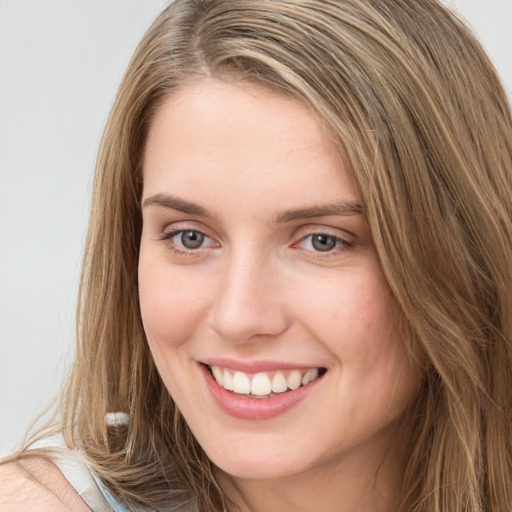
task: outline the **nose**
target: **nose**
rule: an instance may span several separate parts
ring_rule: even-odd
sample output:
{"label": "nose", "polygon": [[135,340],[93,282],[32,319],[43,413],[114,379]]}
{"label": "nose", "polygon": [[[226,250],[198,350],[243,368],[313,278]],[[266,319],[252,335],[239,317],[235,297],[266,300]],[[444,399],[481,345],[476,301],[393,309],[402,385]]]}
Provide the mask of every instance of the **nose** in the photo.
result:
{"label": "nose", "polygon": [[224,339],[234,343],[238,343],[256,339],[277,337],[288,329],[288,322],[285,304],[285,292],[282,288],[280,274],[277,263],[273,263],[268,255],[259,257],[252,254],[242,253],[237,255],[233,255],[225,264],[218,279],[217,293],[211,310],[210,321],[211,328],[215,331]]}

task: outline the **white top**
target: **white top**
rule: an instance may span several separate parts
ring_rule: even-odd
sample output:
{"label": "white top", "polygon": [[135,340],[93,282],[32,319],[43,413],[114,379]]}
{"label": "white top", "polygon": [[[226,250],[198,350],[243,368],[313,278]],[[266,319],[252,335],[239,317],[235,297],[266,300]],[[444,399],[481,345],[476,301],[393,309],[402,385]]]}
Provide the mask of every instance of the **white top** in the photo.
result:
{"label": "white top", "polygon": [[[118,501],[109,491],[96,473],[91,469],[80,455],[78,451],[68,449],[61,434],[57,434],[41,439],[32,445],[30,449],[39,449],[52,448],[55,450],[48,454],[52,461],[59,469],[70,484],[93,512],[130,512],[128,508]],[[153,509],[142,507],[137,512],[155,512]]]}

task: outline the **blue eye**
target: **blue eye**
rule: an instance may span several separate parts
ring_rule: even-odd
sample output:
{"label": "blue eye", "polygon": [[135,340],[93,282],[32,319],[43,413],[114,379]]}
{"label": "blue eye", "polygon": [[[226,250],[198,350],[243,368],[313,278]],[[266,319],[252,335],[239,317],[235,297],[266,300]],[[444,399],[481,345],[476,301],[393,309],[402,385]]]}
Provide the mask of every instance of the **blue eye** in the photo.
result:
{"label": "blue eye", "polygon": [[326,253],[343,246],[350,246],[351,244],[345,240],[335,236],[327,234],[319,233],[315,233],[317,234],[312,234],[306,237],[302,240],[302,245],[305,249],[316,252],[322,253]]}
{"label": "blue eye", "polygon": [[178,231],[173,231],[166,234],[161,238],[164,240],[168,240],[178,247],[189,250],[193,250],[201,248],[209,238],[204,234],[198,231],[194,230],[176,230]]}
{"label": "blue eye", "polygon": [[329,251],[337,247],[339,243],[338,239],[334,237],[322,234],[311,235],[311,243],[315,250],[320,252],[324,252]]}
{"label": "blue eye", "polygon": [[190,249],[196,249],[202,246],[205,238],[204,234],[197,231],[184,231],[176,235],[180,242],[185,248]]}

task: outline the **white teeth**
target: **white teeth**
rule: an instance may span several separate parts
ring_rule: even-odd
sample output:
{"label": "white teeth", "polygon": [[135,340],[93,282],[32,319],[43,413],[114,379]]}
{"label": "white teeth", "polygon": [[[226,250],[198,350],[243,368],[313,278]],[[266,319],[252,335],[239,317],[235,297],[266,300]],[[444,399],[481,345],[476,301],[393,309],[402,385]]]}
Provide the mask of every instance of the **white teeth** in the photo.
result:
{"label": "white teeth", "polygon": [[286,379],[282,373],[278,371],[274,376],[272,380],[271,389],[272,387],[272,392],[277,393],[281,393],[287,391],[288,388]]}
{"label": "white teeth", "polygon": [[318,377],[318,370],[319,369],[315,368],[307,371],[302,378],[302,385],[305,385],[314,380]]}
{"label": "white teeth", "polygon": [[223,386],[225,390],[232,391],[233,389],[233,378],[231,374],[225,369],[223,373],[223,384],[218,383],[220,384],[219,385]]}
{"label": "white teeth", "polygon": [[233,380],[233,392],[240,394],[249,394],[251,390],[251,382],[249,378],[245,373],[237,371],[234,375]]}
{"label": "white teeth", "polygon": [[271,381],[268,376],[264,373],[259,373],[253,376],[250,388],[251,388],[251,394],[259,396],[269,395],[272,391]]}
{"label": "white teeth", "polygon": [[301,386],[302,381],[302,377],[301,373],[297,370],[293,370],[289,375],[287,379],[287,385],[289,389],[294,390]]}
{"label": "white teeth", "polygon": [[272,380],[266,372],[261,372],[250,376],[242,371],[237,371],[233,374],[227,369],[212,365],[210,369],[216,381],[220,386],[229,391],[233,391],[238,394],[247,395],[257,398],[266,398],[273,395],[271,393],[282,393],[288,390],[296,390],[302,385],[306,385],[318,378],[319,372],[317,368],[311,368],[306,371],[293,370],[285,377],[286,372],[280,371],[274,373]]}
{"label": "white teeth", "polygon": [[212,372],[218,384],[222,387],[224,386],[224,372],[217,366],[213,366],[212,368]]}

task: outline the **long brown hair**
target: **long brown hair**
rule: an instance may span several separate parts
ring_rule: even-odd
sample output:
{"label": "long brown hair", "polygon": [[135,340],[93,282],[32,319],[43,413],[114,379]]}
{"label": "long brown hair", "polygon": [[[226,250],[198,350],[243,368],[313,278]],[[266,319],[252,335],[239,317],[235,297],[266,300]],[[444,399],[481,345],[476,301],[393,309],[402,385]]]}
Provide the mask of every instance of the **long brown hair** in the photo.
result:
{"label": "long brown hair", "polygon": [[[69,446],[79,443],[104,481],[128,504],[144,503],[160,510],[171,510],[170,499],[176,504],[197,503],[201,511],[218,511],[230,506],[215,478],[214,467],[197,444],[160,379],[151,357],[140,319],[137,284],[138,249],[141,230],[141,157],[151,116],[167,96],[201,76],[257,82],[306,103],[319,117],[346,157],[363,197],[376,252],[391,290],[410,351],[423,375],[421,394],[406,415],[410,441],[403,483],[403,510],[422,512],[502,512],[512,509],[512,122],[507,96],[487,56],[463,22],[435,0],[176,0],[159,16],[138,47],[122,83],[105,132],[98,159],[77,318],[77,357],[61,401],[62,427]],[[122,410],[131,416],[128,426],[106,426],[105,413]]]}

